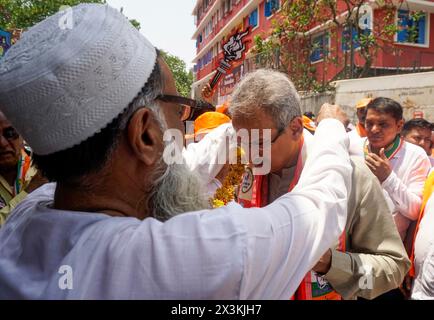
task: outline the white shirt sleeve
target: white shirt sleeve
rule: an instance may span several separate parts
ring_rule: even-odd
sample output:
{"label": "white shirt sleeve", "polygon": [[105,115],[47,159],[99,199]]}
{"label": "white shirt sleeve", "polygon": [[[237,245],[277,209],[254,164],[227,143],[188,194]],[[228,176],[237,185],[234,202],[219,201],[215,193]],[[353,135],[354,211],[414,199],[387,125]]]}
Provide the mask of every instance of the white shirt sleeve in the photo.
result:
{"label": "white shirt sleeve", "polygon": [[408,176],[410,177],[407,183],[404,183],[393,170],[389,177],[382,183],[382,187],[386,190],[394,204],[396,211],[411,220],[417,220],[422,200],[422,196],[423,188],[426,178],[431,166],[428,157],[418,157],[416,162],[410,164],[412,168]]}
{"label": "white shirt sleeve", "polygon": [[[183,157],[186,164],[190,171],[196,172],[200,177],[205,185],[209,184],[217,175],[223,167],[227,160],[230,150],[236,148],[236,135],[231,123],[227,123],[220,126],[208,133],[203,139],[196,143],[190,143],[187,147],[183,149]],[[229,148],[227,148],[227,141],[230,143]]]}
{"label": "white shirt sleeve", "polygon": [[411,298],[415,300],[434,300],[434,246],[431,246],[430,250],[425,259],[422,265],[418,276],[415,280],[415,282]]}

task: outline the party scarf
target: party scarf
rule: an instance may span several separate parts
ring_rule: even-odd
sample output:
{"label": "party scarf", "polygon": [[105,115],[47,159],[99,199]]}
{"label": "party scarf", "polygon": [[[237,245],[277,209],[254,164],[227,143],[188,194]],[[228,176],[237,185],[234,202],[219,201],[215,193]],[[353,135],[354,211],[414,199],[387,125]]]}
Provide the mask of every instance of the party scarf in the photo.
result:
{"label": "party scarf", "polygon": [[17,177],[14,184],[14,192],[13,196],[15,196],[21,192],[23,188],[24,188],[26,175],[30,167],[31,163],[31,157],[23,150],[22,149],[21,154],[18,163],[17,173]]}
{"label": "party scarf", "polygon": [[[398,134],[395,139],[391,145],[385,149],[385,154],[388,159],[392,158],[396,155],[403,145],[404,141]],[[364,144],[364,149],[363,147],[365,158],[371,151],[370,152],[369,142],[367,138]]]}
{"label": "party scarf", "polygon": [[[269,175],[264,176],[262,175],[255,175],[254,177],[251,168],[247,168],[239,192],[238,197],[238,201],[242,206],[246,208],[259,207],[263,207],[269,204],[268,203]],[[302,151],[304,143],[304,138],[302,135],[299,145],[299,153],[294,175],[294,176],[290,184],[288,192],[291,192],[298,182],[302,171],[303,167]]]}

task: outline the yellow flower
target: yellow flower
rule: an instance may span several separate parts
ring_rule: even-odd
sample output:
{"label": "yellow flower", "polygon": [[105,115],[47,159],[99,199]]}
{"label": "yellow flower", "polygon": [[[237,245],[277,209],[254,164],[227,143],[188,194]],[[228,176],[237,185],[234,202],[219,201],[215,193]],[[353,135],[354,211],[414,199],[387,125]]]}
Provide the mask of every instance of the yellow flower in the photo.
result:
{"label": "yellow flower", "polygon": [[223,207],[225,205],[223,201],[215,199],[213,201],[213,207],[216,208]]}
{"label": "yellow flower", "polygon": [[246,167],[242,163],[242,158],[245,152],[241,148],[237,148],[237,164],[230,164],[229,171],[223,182],[222,187],[217,190],[212,201],[213,207],[216,208],[223,206],[235,199],[235,191],[236,187],[240,184]]}

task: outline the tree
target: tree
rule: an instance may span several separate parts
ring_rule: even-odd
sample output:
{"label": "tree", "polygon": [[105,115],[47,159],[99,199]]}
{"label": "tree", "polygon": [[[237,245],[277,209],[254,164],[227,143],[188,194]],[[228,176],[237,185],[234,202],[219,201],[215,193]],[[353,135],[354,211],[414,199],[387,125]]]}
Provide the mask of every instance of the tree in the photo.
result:
{"label": "tree", "polygon": [[139,21],[138,23],[138,21],[134,19],[131,19],[129,20],[134,27],[139,30],[141,29],[141,25]]}
{"label": "tree", "polygon": [[[273,21],[273,29],[270,35],[256,37],[253,53],[260,57],[256,59],[260,66],[270,64],[278,65],[281,70],[289,73],[297,88],[302,91],[323,91],[330,89],[329,82],[332,80],[364,77],[368,75],[379,50],[389,51],[392,47],[393,38],[398,30],[395,20],[395,12],[402,4],[404,0],[376,0],[376,4],[379,10],[372,30],[366,28],[361,25],[368,0],[285,0],[282,5],[282,10]],[[315,43],[312,28],[322,26],[327,36],[335,46],[325,50],[320,41]],[[313,54],[321,50],[321,57],[324,61],[323,79],[319,79],[317,68],[310,60]],[[341,71],[333,79],[326,79],[327,69],[332,65]],[[279,56],[273,53],[279,50]],[[344,46],[347,50],[341,50]]]}
{"label": "tree", "polygon": [[0,28],[7,30],[20,29],[26,29],[45,19],[47,17],[59,11],[62,6],[74,6],[80,3],[88,2],[91,3],[105,3],[105,0],[85,0],[87,1],[79,0],[35,0],[31,1],[25,0],[0,0]]}
{"label": "tree", "polygon": [[186,97],[190,96],[193,79],[193,75],[191,70],[187,72],[186,64],[183,60],[176,56],[170,54],[162,50],[161,49],[161,54],[171,70],[174,76],[178,92],[183,96]]}
{"label": "tree", "polygon": [[[0,0],[0,28],[5,30],[24,29],[30,28],[32,26],[57,12],[64,6],[74,6],[83,3],[98,3],[105,4],[107,0],[31,0],[33,1],[25,0]],[[130,21],[136,29],[140,29],[140,24],[137,20],[131,19]]]}

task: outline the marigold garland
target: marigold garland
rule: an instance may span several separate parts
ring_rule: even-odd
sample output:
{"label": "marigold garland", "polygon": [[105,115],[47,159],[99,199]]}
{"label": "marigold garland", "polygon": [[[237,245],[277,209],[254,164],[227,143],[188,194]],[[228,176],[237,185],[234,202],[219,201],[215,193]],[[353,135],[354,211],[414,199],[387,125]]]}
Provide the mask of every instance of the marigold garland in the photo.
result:
{"label": "marigold garland", "polygon": [[213,199],[212,200],[212,204],[214,208],[222,207],[232,201],[235,197],[235,190],[237,186],[241,183],[242,177],[245,171],[245,166],[242,162],[242,158],[244,154],[243,150],[238,147],[237,150],[237,164],[230,164],[229,171],[223,182],[222,188],[217,189]]}

